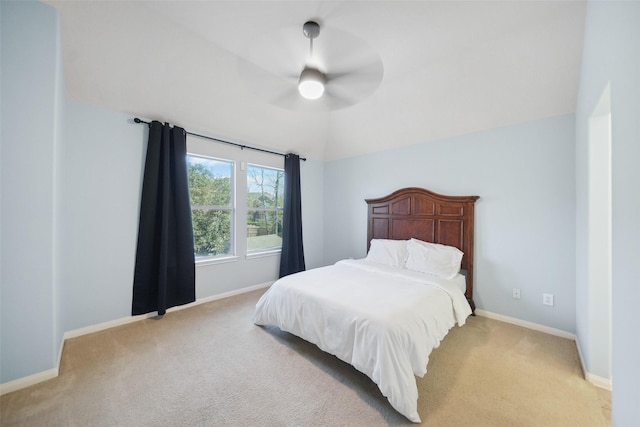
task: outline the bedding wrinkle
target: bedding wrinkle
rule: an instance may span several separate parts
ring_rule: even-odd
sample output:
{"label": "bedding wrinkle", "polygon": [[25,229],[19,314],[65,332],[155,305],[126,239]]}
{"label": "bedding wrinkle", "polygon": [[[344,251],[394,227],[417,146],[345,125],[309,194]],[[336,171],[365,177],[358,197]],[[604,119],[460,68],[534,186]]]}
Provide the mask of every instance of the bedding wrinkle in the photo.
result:
{"label": "bedding wrinkle", "polygon": [[438,346],[450,328],[457,324],[462,325],[471,311],[455,280],[451,281],[424,274],[362,260],[343,260],[333,265],[286,276],[276,281],[257,303],[253,322],[259,325],[273,325],[313,343],[321,349],[350,364],[373,380],[394,408],[413,422],[421,422],[417,410],[418,393],[415,376],[423,376],[426,372],[430,352]]}

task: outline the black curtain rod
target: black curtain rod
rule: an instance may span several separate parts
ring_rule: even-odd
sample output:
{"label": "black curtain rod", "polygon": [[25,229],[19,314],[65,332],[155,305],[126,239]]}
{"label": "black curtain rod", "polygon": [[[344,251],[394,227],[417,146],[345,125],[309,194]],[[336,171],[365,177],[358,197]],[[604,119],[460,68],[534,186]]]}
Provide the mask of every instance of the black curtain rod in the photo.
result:
{"label": "black curtain rod", "polygon": [[[289,154],[281,153],[263,149],[245,145],[232,142],[212,137],[191,132],[184,130],[189,135],[196,136],[217,142],[235,146],[241,149],[248,149],[252,150],[285,157]],[[145,121],[135,117],[134,122],[139,124],[142,123],[150,125],[150,122]],[[308,159],[300,156],[300,160],[305,161]]]}

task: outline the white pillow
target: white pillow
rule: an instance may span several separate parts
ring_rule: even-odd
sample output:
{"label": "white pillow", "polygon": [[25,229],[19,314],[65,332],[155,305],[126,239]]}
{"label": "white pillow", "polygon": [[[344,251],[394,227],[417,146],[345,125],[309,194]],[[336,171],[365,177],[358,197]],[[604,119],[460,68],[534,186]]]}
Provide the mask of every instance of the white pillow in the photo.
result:
{"label": "white pillow", "polygon": [[401,240],[377,239],[372,239],[371,242],[369,251],[365,259],[368,261],[375,262],[399,268],[404,268],[407,256],[407,240]]}
{"label": "white pillow", "polygon": [[406,268],[412,270],[434,275],[451,280],[460,271],[463,252],[455,247],[425,242],[415,239],[410,239],[407,244],[408,256],[406,262]]}

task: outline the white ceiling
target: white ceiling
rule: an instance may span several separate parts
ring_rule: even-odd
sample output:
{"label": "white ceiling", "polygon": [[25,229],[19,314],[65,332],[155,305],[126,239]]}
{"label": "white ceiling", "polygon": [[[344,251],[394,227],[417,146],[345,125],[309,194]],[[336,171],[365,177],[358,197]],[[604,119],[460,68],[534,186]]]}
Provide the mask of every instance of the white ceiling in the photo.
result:
{"label": "white ceiling", "polygon": [[[332,160],[575,112],[583,40],[586,2],[578,1],[235,1],[46,1],[60,11],[66,93],[70,98],[144,118],[171,122],[192,131],[285,152],[292,151],[311,158]],[[308,57],[309,43],[302,33],[302,24],[311,18],[321,23],[321,35],[314,41],[314,54],[320,64],[331,72],[358,68],[363,61],[378,59],[384,68],[380,83],[358,88],[359,79],[351,78],[354,94],[351,102],[335,106],[329,97],[316,102],[293,98],[297,77]],[[290,102],[281,103],[280,91]]]}

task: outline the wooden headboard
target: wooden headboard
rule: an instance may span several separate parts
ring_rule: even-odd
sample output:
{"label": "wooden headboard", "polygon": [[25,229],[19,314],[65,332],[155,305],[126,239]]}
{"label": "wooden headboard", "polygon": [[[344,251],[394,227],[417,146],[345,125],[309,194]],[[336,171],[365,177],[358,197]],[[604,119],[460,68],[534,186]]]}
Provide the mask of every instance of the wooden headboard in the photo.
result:
{"label": "wooden headboard", "polygon": [[471,307],[475,312],[475,305],[473,301],[473,268],[474,246],[474,205],[479,196],[447,196],[435,193],[422,188],[412,187],[398,190],[384,197],[373,199],[366,199],[368,206],[367,252],[369,248],[371,239],[384,239],[403,240],[415,238],[423,241],[442,244],[456,247],[464,253],[461,268],[466,271],[467,282],[465,294]]}

